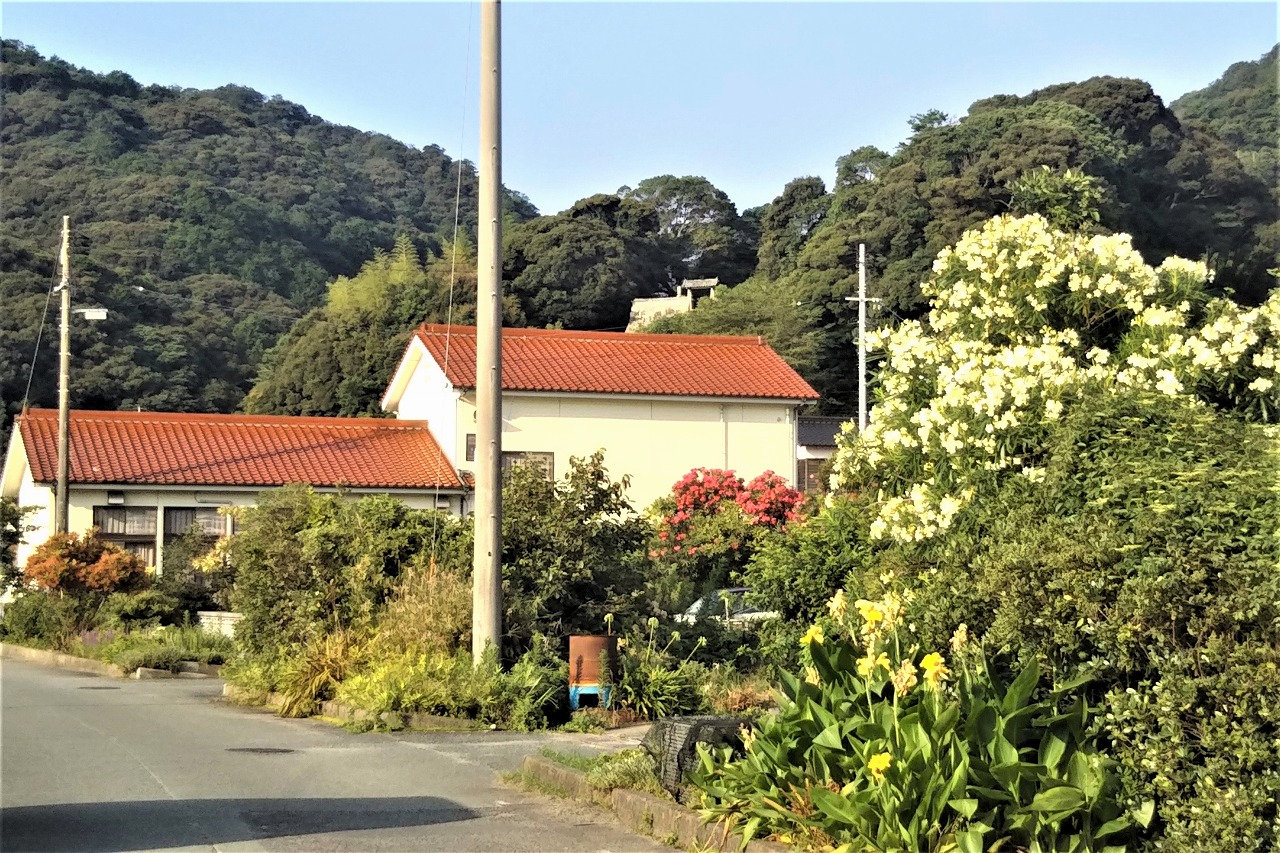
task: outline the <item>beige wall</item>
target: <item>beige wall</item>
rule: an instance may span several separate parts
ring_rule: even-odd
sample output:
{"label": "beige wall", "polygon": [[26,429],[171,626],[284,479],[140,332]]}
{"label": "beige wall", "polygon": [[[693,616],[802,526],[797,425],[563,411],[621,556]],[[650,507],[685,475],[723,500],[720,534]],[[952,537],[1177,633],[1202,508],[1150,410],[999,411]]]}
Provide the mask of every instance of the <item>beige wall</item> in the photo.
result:
{"label": "beige wall", "polygon": [[[605,466],[614,479],[630,474],[629,496],[638,510],[671,491],[673,484],[696,467],[729,468],[747,480],[769,469],[793,483],[796,469],[795,408],[789,403],[647,398],[616,396],[507,394],[503,398],[503,451],[553,452],[555,477],[559,478],[568,470],[570,456],[587,456],[599,448],[605,451]],[[461,461],[467,432],[474,432],[474,405],[469,395],[458,402],[459,428],[454,450]],[[474,463],[458,462],[460,468],[474,471]]]}

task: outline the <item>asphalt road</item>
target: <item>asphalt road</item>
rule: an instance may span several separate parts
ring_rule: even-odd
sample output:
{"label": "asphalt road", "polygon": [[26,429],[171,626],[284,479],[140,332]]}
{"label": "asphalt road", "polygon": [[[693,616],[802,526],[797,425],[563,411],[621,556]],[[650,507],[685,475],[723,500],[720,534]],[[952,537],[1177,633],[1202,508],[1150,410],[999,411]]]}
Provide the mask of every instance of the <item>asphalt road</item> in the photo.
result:
{"label": "asphalt road", "polygon": [[543,747],[590,752],[632,745],[626,737],[491,732],[471,733],[356,734],[316,721],[279,719],[269,712],[225,704],[218,680],[131,681],[81,675],[5,659],[0,670],[0,851],[136,851],[161,849],[311,851],[671,851],[669,847],[626,831],[606,812],[504,787],[497,777]]}

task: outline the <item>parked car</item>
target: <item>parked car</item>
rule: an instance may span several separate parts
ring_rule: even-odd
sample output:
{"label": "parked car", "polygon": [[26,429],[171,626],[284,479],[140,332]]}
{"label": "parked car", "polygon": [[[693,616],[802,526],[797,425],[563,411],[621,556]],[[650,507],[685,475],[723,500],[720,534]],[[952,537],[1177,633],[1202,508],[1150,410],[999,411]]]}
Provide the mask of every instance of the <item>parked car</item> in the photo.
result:
{"label": "parked car", "polygon": [[675,618],[679,622],[690,624],[699,619],[714,619],[739,627],[756,624],[779,616],[778,612],[761,610],[746,603],[746,594],[750,592],[750,588],[724,588],[700,598]]}

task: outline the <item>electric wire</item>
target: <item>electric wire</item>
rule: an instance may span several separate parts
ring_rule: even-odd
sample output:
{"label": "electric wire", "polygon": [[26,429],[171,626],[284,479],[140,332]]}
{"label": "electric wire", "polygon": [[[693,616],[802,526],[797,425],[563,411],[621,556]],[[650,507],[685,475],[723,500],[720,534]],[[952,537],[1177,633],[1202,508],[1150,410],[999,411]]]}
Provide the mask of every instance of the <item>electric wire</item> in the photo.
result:
{"label": "electric wire", "polygon": [[[450,358],[452,323],[457,274],[458,239],[462,182],[465,160],[463,156],[469,88],[470,50],[474,12],[468,4],[467,10],[467,34],[464,44],[464,66],[462,92],[460,131],[455,192],[455,208],[451,242],[451,258],[446,316],[446,330],[444,355],[442,369],[447,378]],[[438,533],[440,486],[437,482],[434,497],[434,510],[432,518],[430,567],[434,568],[438,553]],[[456,434],[454,449],[456,453]]]}
{"label": "electric wire", "polygon": [[21,410],[25,412],[28,406],[30,393],[43,332],[46,322],[52,295],[56,288],[60,261],[55,263],[51,277],[49,289],[46,296],[46,300],[34,346],[32,357],[29,366],[29,373]]}

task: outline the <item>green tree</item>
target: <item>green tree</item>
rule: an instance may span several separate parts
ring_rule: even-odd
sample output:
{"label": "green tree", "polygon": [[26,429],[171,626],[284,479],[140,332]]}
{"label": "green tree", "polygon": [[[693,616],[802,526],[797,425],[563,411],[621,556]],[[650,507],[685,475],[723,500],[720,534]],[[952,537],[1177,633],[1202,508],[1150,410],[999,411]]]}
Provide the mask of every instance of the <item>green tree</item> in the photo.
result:
{"label": "green tree", "polygon": [[749,277],[754,267],[756,250],[750,229],[743,224],[736,207],[726,194],[703,177],[663,175],[646,179],[633,188],[621,187],[617,195],[653,203],[658,216],[659,234],[675,244],[668,252],[678,254],[679,266],[671,270],[673,275],[694,278],[718,277],[723,284],[734,285]]}

